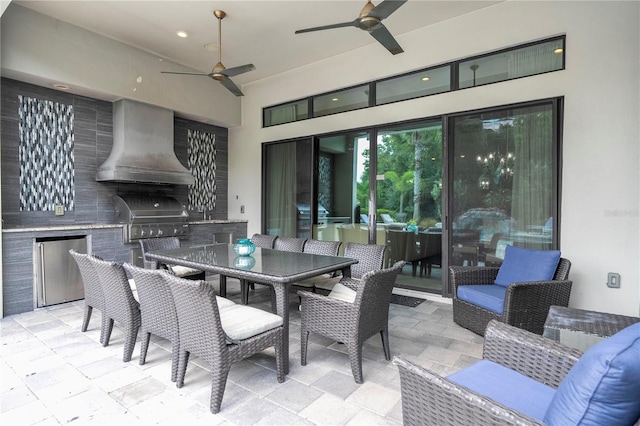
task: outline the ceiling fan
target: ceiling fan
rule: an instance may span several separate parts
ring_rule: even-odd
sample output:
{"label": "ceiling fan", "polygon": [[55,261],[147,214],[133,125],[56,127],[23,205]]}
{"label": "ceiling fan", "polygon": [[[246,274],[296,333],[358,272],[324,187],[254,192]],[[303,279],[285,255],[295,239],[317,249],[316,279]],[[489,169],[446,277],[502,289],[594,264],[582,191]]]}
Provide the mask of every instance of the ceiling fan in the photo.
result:
{"label": "ceiling fan", "polygon": [[295,31],[296,34],[329,29],[353,26],[359,28],[368,32],[390,52],[394,55],[404,51],[381,21],[386,18],[394,12],[408,0],[384,0],[378,6],[374,6],[370,0],[368,0],[366,4],[360,12],[359,16],[355,20],[347,22],[304,29]]}
{"label": "ceiling fan", "polygon": [[215,80],[220,81],[221,84],[236,96],[244,96],[239,87],[229,78],[234,76],[254,70],[255,70],[255,66],[252,64],[248,64],[231,68],[225,68],[221,61],[222,44],[221,37],[221,21],[227,14],[221,10],[215,10],[213,13],[218,20],[218,38],[219,44],[218,57],[218,61],[215,65],[210,73],[178,72],[160,71],[163,73],[172,74],[201,75],[208,76]]}

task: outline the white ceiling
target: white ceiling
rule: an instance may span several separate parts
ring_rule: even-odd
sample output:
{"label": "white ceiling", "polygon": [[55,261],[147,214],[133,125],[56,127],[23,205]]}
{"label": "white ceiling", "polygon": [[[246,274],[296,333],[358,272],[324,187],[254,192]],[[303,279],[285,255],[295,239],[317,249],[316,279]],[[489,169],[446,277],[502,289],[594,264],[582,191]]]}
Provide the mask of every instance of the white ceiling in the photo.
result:
{"label": "white ceiling", "polygon": [[[233,77],[235,84],[242,85],[252,82],[329,57],[375,43],[382,53],[378,58],[383,57],[393,60],[393,56],[364,31],[354,27],[341,28],[294,35],[296,30],[317,26],[351,21],[357,17],[366,0],[289,0],[281,1],[259,0],[175,1],[54,1],[14,0],[14,3],[138,48],[198,71],[208,73],[218,59],[218,49],[208,50],[203,46],[218,43],[218,23],[212,12],[218,8],[228,14],[222,21],[222,62],[228,68],[253,63],[257,70]],[[384,23],[402,47],[402,34],[495,4],[500,1],[410,0],[385,20]],[[189,38],[183,39],[175,36],[178,29],[189,32]],[[425,40],[429,43],[443,43],[447,40]],[[181,78],[196,78],[188,75]]]}

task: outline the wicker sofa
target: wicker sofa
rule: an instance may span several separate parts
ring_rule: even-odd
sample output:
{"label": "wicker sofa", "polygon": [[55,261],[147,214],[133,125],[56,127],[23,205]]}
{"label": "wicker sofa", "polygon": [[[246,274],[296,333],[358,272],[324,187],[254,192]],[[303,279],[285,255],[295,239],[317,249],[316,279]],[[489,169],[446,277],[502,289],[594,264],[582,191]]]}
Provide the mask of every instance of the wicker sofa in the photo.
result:
{"label": "wicker sofa", "polygon": [[587,350],[584,354],[550,339],[492,320],[486,328],[483,359],[447,377],[441,376],[405,359],[394,357],[400,373],[403,420],[404,425],[453,425],[457,426],[494,425],[633,425],[640,426],[640,405],[637,401],[640,392],[640,323],[630,326]]}
{"label": "wicker sofa", "polygon": [[[568,306],[573,281],[568,280],[571,263],[568,259],[558,257],[549,270],[547,279],[538,278],[537,271],[531,273],[531,269],[536,267],[534,257],[539,254],[545,256],[550,252],[522,249],[508,245],[504,261],[501,267],[472,267],[450,266],[451,282],[454,290],[453,305],[453,318],[456,323],[480,335],[484,335],[485,329],[490,320],[494,319],[541,335],[550,305]],[[515,272],[498,285],[501,269],[510,269]],[[517,264],[519,260],[530,263],[520,268]],[[465,299],[461,294],[465,291],[474,295]],[[515,281],[508,279],[515,276],[520,278]],[[516,253],[517,257],[510,256],[510,253]],[[474,293],[481,293],[477,297]]]}

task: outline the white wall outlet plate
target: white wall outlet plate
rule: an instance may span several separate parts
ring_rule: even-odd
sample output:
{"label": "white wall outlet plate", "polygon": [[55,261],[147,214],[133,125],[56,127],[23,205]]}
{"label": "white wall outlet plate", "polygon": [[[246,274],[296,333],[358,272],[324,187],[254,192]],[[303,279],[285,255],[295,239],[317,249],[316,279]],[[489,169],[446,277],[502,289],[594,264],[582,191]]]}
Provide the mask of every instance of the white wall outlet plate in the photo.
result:
{"label": "white wall outlet plate", "polygon": [[62,205],[55,205],[55,215],[58,216],[62,216],[65,214],[64,211],[64,206]]}

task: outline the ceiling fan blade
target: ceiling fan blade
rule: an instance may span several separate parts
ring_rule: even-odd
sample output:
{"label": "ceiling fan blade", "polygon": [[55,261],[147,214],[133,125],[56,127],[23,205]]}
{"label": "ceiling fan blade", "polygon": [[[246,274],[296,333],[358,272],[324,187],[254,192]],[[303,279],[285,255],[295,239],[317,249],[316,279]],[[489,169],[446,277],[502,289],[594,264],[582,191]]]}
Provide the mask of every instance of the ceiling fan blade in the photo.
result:
{"label": "ceiling fan blade", "polygon": [[239,88],[231,79],[227,78],[225,79],[220,81],[221,84],[230,91],[236,96],[244,96],[240,89]]}
{"label": "ceiling fan blade", "polygon": [[393,36],[383,24],[378,24],[370,33],[373,37],[385,47],[388,51],[394,55],[404,52]]}
{"label": "ceiling fan blade", "polygon": [[385,0],[379,4],[375,7],[369,12],[368,16],[372,16],[382,20],[386,18],[394,12],[408,0]]}
{"label": "ceiling fan blade", "polygon": [[161,73],[172,74],[191,75],[195,75],[210,76],[210,78],[212,74],[210,73],[206,73],[188,72],[175,72],[161,71]]}
{"label": "ceiling fan blade", "polygon": [[256,69],[254,65],[252,64],[247,64],[245,65],[229,68],[224,69],[222,73],[227,76],[231,77],[244,73],[251,71]]}
{"label": "ceiling fan blade", "polygon": [[349,22],[345,22],[341,23],[322,26],[309,28],[295,31],[295,34],[297,34],[315,31],[330,29],[338,28],[347,27],[351,26],[358,27],[359,19],[355,19],[355,20]]}

